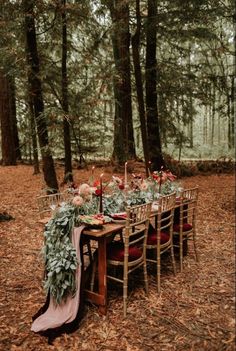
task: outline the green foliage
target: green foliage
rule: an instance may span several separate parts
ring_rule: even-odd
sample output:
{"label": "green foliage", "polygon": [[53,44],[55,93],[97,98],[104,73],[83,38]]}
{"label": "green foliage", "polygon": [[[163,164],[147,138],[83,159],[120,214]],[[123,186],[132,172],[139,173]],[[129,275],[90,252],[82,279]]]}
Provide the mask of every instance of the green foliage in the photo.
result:
{"label": "green foliage", "polygon": [[[231,95],[233,70],[233,33],[232,16],[235,4],[232,0],[224,3],[218,0],[201,1],[197,0],[182,1],[178,0],[158,1],[157,22],[158,113],[163,143],[167,147],[174,142],[176,146],[180,146],[180,138],[183,148],[203,137],[197,133],[203,123],[202,115],[207,112],[210,124],[214,109],[214,133],[222,133],[222,124],[226,133],[228,124],[232,131],[233,108],[228,100]],[[114,101],[112,83],[114,75],[114,65],[111,38],[112,31],[110,16],[104,1],[84,1],[67,1],[68,39],[68,57],[69,119],[71,126],[73,157],[77,157],[81,152],[86,157],[111,158],[113,144]],[[35,1],[35,17],[37,28],[38,49],[40,60],[40,75],[43,86],[43,93],[50,137],[50,145],[53,145],[55,156],[62,157],[64,153],[62,146],[63,136],[61,98],[61,13],[59,2],[44,1]],[[23,154],[30,158],[32,153],[28,98],[27,70],[24,35],[22,3],[18,1],[10,1],[2,0],[0,6],[0,66],[7,74],[14,75],[16,79],[17,117]],[[146,2],[141,2],[142,25],[141,32],[141,63],[143,72],[145,65],[145,44]],[[138,141],[140,132],[135,98],[133,98],[136,137]],[[131,25],[132,34],[135,29],[133,18],[135,9],[134,3],[130,1]],[[191,124],[196,127],[192,137],[189,131]],[[208,139],[199,143],[208,145]],[[235,147],[231,142],[230,147]]]}
{"label": "green foliage", "polygon": [[75,280],[75,273],[77,266],[76,252],[71,242],[71,234],[76,214],[76,206],[64,205],[58,210],[54,216],[45,227],[44,235],[45,239],[45,245],[43,250],[45,259],[45,267],[46,273],[44,285],[45,288],[51,295],[58,304],[70,294],[74,294],[76,289]]}

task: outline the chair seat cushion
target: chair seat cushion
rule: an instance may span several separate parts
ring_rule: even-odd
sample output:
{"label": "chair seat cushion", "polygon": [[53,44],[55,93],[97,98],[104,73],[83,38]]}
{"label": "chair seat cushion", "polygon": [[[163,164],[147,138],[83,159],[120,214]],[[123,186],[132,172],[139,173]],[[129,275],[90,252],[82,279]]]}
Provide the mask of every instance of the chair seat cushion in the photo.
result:
{"label": "chair seat cushion", "polygon": [[[147,245],[156,245],[157,243],[157,232],[153,232],[150,234],[148,234],[147,241]],[[169,235],[167,232],[161,232],[160,239],[160,243],[163,244],[164,244],[169,241],[170,236]]]}
{"label": "chair seat cushion", "polygon": [[[184,223],[183,226],[183,232],[189,231],[192,230],[192,225],[188,223]],[[180,224],[174,224],[173,229],[174,232],[179,232],[180,230]]]}
{"label": "chair seat cushion", "polygon": [[[124,259],[124,253],[125,249],[124,248],[124,244],[120,242],[113,242],[107,246],[107,258],[114,261],[121,261],[121,263]],[[133,261],[141,257],[142,255],[142,250],[135,246],[130,246],[129,249],[129,261]]]}

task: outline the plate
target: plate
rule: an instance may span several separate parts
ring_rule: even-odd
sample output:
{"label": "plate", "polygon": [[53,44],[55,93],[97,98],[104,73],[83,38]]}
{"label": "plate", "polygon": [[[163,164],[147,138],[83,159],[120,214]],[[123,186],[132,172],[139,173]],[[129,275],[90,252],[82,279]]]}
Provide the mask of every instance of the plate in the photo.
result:
{"label": "plate", "polygon": [[117,221],[124,220],[122,221],[126,220],[127,215],[126,212],[122,212],[118,213],[114,213],[110,214],[110,217],[114,220],[119,220]]}
{"label": "plate", "polygon": [[78,217],[81,222],[87,226],[91,228],[98,229],[100,229],[101,231],[102,226],[106,223],[111,222],[111,220],[108,216],[100,215],[102,214],[99,214],[95,215],[79,215]]}

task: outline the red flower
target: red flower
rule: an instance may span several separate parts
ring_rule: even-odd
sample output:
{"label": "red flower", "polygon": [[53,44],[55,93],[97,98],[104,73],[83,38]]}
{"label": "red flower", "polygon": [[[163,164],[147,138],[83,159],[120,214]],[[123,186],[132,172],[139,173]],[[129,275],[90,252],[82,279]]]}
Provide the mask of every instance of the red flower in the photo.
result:
{"label": "red flower", "polygon": [[123,190],[125,188],[124,185],[125,184],[121,184],[118,186],[120,190]]}
{"label": "red flower", "polygon": [[98,180],[94,181],[93,186],[93,187],[97,187],[100,186],[100,182],[101,181]]}
{"label": "red flower", "polygon": [[95,194],[98,196],[100,196],[102,194],[101,189],[100,190],[99,188],[95,190]]}

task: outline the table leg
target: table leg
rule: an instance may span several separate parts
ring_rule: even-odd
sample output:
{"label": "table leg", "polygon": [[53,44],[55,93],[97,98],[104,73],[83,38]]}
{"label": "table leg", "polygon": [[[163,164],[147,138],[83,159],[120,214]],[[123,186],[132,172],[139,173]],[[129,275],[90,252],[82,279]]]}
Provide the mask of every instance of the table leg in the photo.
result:
{"label": "table leg", "polygon": [[107,268],[106,247],[106,238],[101,238],[98,242],[98,291],[99,295],[104,297],[103,298],[104,303],[103,305],[99,305],[99,309],[100,313],[105,315],[107,311],[107,275],[106,277],[107,272]]}

